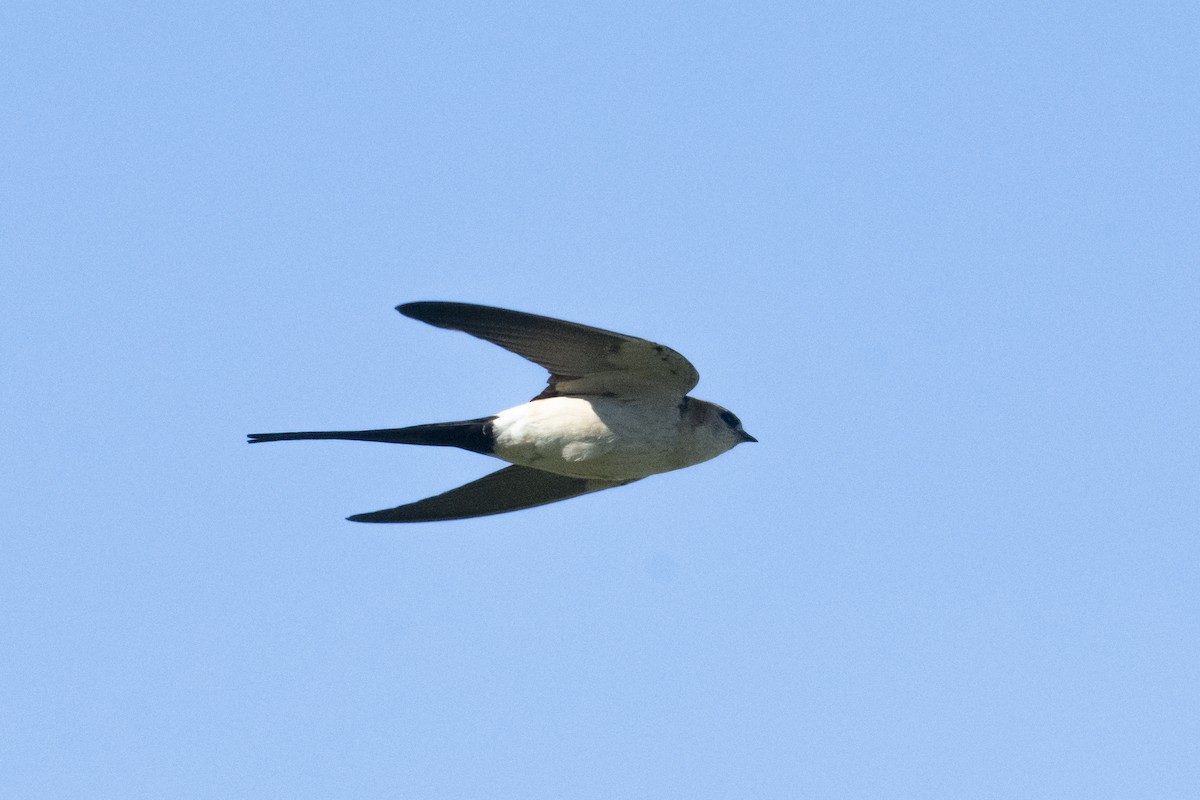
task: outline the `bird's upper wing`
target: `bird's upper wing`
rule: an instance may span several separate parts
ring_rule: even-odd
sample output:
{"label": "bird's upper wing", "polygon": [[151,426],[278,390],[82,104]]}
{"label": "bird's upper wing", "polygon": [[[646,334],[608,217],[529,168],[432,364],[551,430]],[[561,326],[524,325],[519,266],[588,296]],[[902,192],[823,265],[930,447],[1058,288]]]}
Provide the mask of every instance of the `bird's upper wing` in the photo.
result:
{"label": "bird's upper wing", "polygon": [[672,349],[646,340],[584,325],[526,313],[479,305],[448,302],[415,302],[397,306],[399,313],[438,327],[462,331],[494,343],[544,367],[551,373],[547,387],[536,399],[561,395],[634,394],[662,393],[683,396],[697,384],[700,376],[692,364]]}
{"label": "bird's upper wing", "polygon": [[498,514],[551,503],[584,494],[618,486],[628,482],[613,482],[570,477],[522,466],[509,466],[480,479],[438,495],[394,508],[351,516],[348,520],[360,522],[389,523],[439,521],[461,519]]}

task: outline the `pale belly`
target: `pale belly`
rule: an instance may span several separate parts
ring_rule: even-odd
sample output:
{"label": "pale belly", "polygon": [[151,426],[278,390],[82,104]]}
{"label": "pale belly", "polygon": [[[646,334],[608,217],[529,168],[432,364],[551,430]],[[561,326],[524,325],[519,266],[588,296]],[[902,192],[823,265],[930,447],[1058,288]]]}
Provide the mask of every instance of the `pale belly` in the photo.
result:
{"label": "pale belly", "polygon": [[716,455],[699,454],[676,406],[648,401],[621,401],[597,398],[558,397],[535,401],[501,412],[493,422],[495,456],[511,463],[576,477],[614,481],[627,481],[688,466]]}

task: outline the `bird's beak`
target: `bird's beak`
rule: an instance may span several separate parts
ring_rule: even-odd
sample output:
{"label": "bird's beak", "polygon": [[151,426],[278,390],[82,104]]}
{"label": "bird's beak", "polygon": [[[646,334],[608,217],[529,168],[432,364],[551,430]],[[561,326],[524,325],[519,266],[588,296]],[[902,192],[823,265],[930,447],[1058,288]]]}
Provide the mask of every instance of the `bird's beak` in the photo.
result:
{"label": "bird's beak", "polygon": [[757,439],[744,431],[742,431],[741,437],[741,441],[746,442],[753,442],[757,443],[758,441]]}

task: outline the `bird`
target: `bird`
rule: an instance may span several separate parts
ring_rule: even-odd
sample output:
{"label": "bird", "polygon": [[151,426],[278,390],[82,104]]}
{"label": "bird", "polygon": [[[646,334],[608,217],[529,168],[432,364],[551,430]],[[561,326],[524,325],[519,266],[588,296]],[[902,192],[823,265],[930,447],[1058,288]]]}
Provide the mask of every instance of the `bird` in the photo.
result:
{"label": "bird", "polygon": [[688,467],[711,459],[744,442],[757,442],[728,408],[687,395],[700,380],[695,366],[671,348],[633,336],[535,314],[461,302],[421,301],[396,306],[401,315],[441,328],[463,332],[499,346],[543,367],[550,373],[545,388],[528,402],[482,418],[387,429],[248,434],[249,443],[329,439],[454,447],[498,458],[510,466],[447,492],[395,507],[351,516],[347,520],[368,523],[411,523],[468,519],[531,508],[627,484],[656,474]]}

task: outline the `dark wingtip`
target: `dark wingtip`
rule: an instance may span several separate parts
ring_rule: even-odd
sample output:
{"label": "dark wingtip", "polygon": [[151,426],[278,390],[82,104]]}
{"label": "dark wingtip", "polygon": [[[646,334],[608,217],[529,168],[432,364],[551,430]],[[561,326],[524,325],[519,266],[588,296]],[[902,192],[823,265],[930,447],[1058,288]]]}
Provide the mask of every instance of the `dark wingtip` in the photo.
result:
{"label": "dark wingtip", "polygon": [[387,523],[402,522],[406,520],[395,519],[391,513],[393,509],[388,509],[380,511],[355,514],[346,518],[347,521],[362,523]]}
{"label": "dark wingtip", "polygon": [[445,301],[417,301],[402,304],[395,307],[398,312],[408,317],[434,326],[458,330],[463,318],[476,314],[489,312],[498,310],[490,307],[466,303]]}
{"label": "dark wingtip", "polygon": [[434,301],[417,301],[396,305],[395,310],[405,316],[423,321],[423,314],[434,307],[447,305],[445,303]]}

